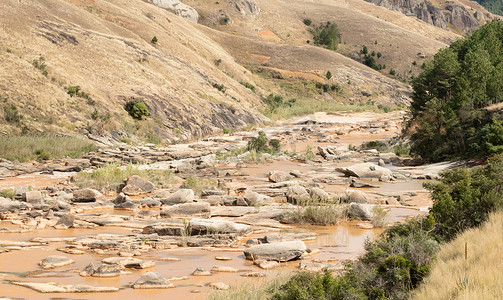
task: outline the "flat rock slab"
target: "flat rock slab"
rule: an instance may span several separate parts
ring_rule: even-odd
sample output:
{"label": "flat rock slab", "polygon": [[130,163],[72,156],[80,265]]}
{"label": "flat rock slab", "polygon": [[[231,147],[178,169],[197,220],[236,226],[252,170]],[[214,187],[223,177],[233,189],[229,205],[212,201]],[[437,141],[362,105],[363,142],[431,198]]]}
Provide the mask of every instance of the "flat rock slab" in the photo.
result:
{"label": "flat rock slab", "polygon": [[240,217],[257,211],[258,210],[254,207],[240,206],[215,206],[211,208],[211,216],[214,217]]}
{"label": "flat rock slab", "polygon": [[155,272],[147,272],[134,282],[132,286],[135,289],[160,289],[173,288],[174,286],[171,282],[160,274]]}
{"label": "flat rock slab", "polygon": [[305,243],[302,241],[288,241],[286,242],[280,242],[267,244],[255,245],[244,251],[246,259],[253,260],[261,259],[278,261],[281,262],[292,260],[300,257],[307,249]]}
{"label": "flat rock slab", "polygon": [[30,288],[36,291],[43,293],[84,293],[107,292],[117,292],[119,289],[115,287],[97,287],[85,285],[66,285],[49,282],[50,283],[40,283],[18,282],[10,282],[13,284]]}
{"label": "flat rock slab", "polygon": [[234,222],[219,218],[215,218],[211,219],[193,219],[189,221],[189,231],[192,235],[196,235],[212,233],[234,234],[243,235],[251,232],[251,226],[243,224],[234,223]]}
{"label": "flat rock slab", "polygon": [[43,269],[51,269],[53,268],[65,266],[73,263],[75,262],[71,259],[64,256],[61,256],[56,255],[52,256],[49,256],[43,259],[39,262],[40,267]]}
{"label": "flat rock slab", "polygon": [[372,163],[360,163],[362,164],[357,164],[344,168],[336,168],[336,171],[343,173],[346,176],[352,176],[360,178],[375,178],[380,179],[382,176],[387,177],[393,177],[392,171],[386,168],[381,167]]}
{"label": "flat rock slab", "polygon": [[178,204],[162,209],[161,216],[166,217],[175,218],[173,217],[183,218],[190,217],[209,218],[211,214],[211,207],[209,203],[205,202],[195,202],[193,203],[188,203]]}

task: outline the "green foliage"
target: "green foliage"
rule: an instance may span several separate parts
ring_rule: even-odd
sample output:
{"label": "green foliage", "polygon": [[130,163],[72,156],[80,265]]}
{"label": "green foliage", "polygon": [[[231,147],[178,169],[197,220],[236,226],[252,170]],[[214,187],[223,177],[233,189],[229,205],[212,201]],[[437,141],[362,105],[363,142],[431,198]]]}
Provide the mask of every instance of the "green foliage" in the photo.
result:
{"label": "green foliage", "polygon": [[219,24],[224,26],[229,24],[230,20],[228,16],[226,16],[219,19]]}
{"label": "green foliage", "polygon": [[377,58],[380,58],[382,56],[381,52],[377,52]]}
{"label": "green foliage", "polygon": [[448,48],[440,50],[430,62],[426,63],[420,75],[413,80],[413,100],[411,104],[412,120],[409,124],[415,128],[415,132],[412,136],[413,142],[412,150],[427,160],[434,161],[464,157],[478,157],[501,151],[503,144],[503,140],[496,137],[501,125],[499,115],[493,115],[485,109],[489,105],[503,101],[503,22],[496,20],[475,31],[470,37],[455,42]]}
{"label": "green foliage", "polygon": [[282,107],[291,107],[296,101],[296,99],[291,99],[285,102],[282,96],[278,95],[271,94],[269,95],[263,99],[263,101],[267,106],[267,110],[270,112],[274,112],[278,109]]}
{"label": "green foliage", "polygon": [[48,72],[46,68],[47,66],[45,62],[44,56],[43,58],[42,56],[37,59],[33,60],[32,65],[41,71],[42,74],[46,77],[48,77]]}
{"label": "green foliage", "polygon": [[155,36],[151,39],[151,43],[155,45],[156,43],[157,45],[158,40],[159,39]]}
{"label": "green foliage", "polygon": [[395,76],[396,74],[396,70],[395,70],[391,68],[389,72],[390,75]]}
{"label": "green foliage", "polygon": [[223,93],[225,93],[226,89],[224,85],[222,84],[214,83],[210,84],[216,89],[222,92]]}
{"label": "green foliage", "polygon": [[362,54],[367,55],[368,54],[368,50],[367,46],[364,45],[361,51]]}
{"label": "green foliage", "polygon": [[486,221],[490,213],[499,209],[503,208],[503,154],[499,154],[489,159],[486,165],[470,169],[462,168],[456,169],[442,173],[440,183],[424,185],[430,190],[434,204],[430,211],[436,222],[435,231],[436,234],[446,240],[452,240],[458,233],[467,229],[475,227]]}
{"label": "green foliage", "polygon": [[474,0],[476,1],[486,8],[489,11],[495,14],[502,15],[503,15],[503,2],[498,0]]}
{"label": "green foliage", "polygon": [[247,150],[250,151],[255,151],[258,153],[268,153],[273,154],[279,152],[280,148],[280,141],[276,139],[270,139],[272,140],[267,139],[266,134],[262,131],[260,131],[257,137],[253,138],[252,140],[248,142],[247,146]]}
{"label": "green foliage", "polygon": [[19,124],[21,119],[21,116],[19,115],[17,107],[13,104],[11,104],[4,107],[4,117],[7,122],[13,124]]}
{"label": "green foliage", "polygon": [[16,195],[16,191],[12,189],[4,189],[0,190],[0,197],[14,199],[14,198]]}
{"label": "green foliage", "polygon": [[328,80],[330,80],[332,77],[332,75],[330,71],[327,71],[326,75],[325,75]]}
{"label": "green foliage", "polygon": [[249,89],[253,91],[254,93],[255,91],[255,86],[252,84],[247,82],[241,81],[240,84]]}
{"label": "green foliage", "polygon": [[143,101],[143,98],[137,98],[131,97],[126,103],[123,108],[128,112],[130,116],[134,118],[134,119],[141,120],[145,117],[150,115],[150,114],[146,105]]}
{"label": "green foliage", "polygon": [[212,187],[217,186],[217,182],[213,180],[191,176],[190,176],[186,178],[181,187],[187,189],[192,189],[194,192],[198,197],[201,195],[202,191],[208,189]]}
{"label": "green foliage", "polygon": [[95,102],[88,93],[85,92],[81,90],[80,86],[76,85],[74,86],[69,86],[65,88],[67,93],[70,97],[74,97],[74,96],[82,98],[87,100],[87,104],[92,105],[96,104],[95,103]]}
{"label": "green foliage", "polygon": [[339,30],[337,24],[328,22],[326,25],[321,25],[318,27],[309,30],[313,37],[314,44],[318,46],[322,46],[328,49],[332,50],[336,50],[340,41],[339,40]]}
{"label": "green foliage", "polygon": [[91,117],[93,120],[97,120],[99,116],[99,113],[97,109],[95,108],[93,112],[91,113]]}
{"label": "green foliage", "polygon": [[310,19],[303,19],[303,22],[306,26],[310,26],[312,24],[312,20]]}

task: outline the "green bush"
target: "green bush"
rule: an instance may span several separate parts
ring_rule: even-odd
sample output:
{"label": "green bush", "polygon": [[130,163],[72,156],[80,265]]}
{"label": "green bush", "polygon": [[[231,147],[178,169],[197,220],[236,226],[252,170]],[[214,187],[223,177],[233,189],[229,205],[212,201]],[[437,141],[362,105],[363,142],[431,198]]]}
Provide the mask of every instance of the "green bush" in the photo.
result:
{"label": "green bush", "polygon": [[276,139],[274,139],[268,140],[265,133],[262,131],[260,131],[257,137],[253,138],[252,140],[248,142],[247,146],[247,150],[250,151],[255,151],[258,153],[268,153],[273,154],[279,152],[280,148],[280,141]]}
{"label": "green bush", "polygon": [[11,104],[4,107],[4,117],[7,122],[13,124],[19,124],[21,119],[21,116],[19,115],[17,107],[13,104]]}
{"label": "green bush", "polygon": [[229,24],[230,19],[228,19],[230,18],[226,16],[219,19],[219,24],[224,26]]}
{"label": "green bush", "polygon": [[424,184],[431,192],[431,196],[434,203],[430,211],[436,222],[435,233],[439,236],[446,240],[451,240],[459,233],[467,229],[478,226],[487,220],[489,214],[494,211],[503,208],[503,154],[499,154],[489,159],[485,166],[475,167],[470,169],[466,168],[460,168],[442,173],[440,183]]}
{"label": "green bush", "polygon": [[325,75],[328,80],[330,80],[332,77],[332,75],[330,71],[327,71],[326,75]]}
{"label": "green bush", "polygon": [[42,56],[37,59],[33,60],[32,65],[41,71],[42,74],[46,77],[48,77],[48,72],[46,69],[47,65],[46,65],[44,57],[43,58]]}
{"label": "green bush", "polygon": [[156,43],[157,45],[158,40],[159,39],[155,36],[151,39],[151,43],[155,45]]}
{"label": "green bush", "polygon": [[247,82],[241,81],[240,84],[249,89],[253,91],[254,93],[255,91],[255,86]]}
{"label": "green bush", "polygon": [[337,24],[328,22],[326,25],[320,25],[319,27],[309,30],[313,37],[314,44],[318,46],[322,46],[328,49],[332,50],[336,50],[340,41],[339,40],[339,30]]}
{"label": "green bush", "polygon": [[136,98],[132,97],[125,103],[124,108],[129,114],[129,115],[135,119],[141,120],[144,116],[145,117],[150,115],[149,111],[146,105],[143,101],[143,98]]}
{"label": "green bush", "polygon": [[312,24],[312,20],[310,19],[303,19],[303,22],[306,26],[310,26]]}
{"label": "green bush", "polygon": [[223,93],[225,93],[226,89],[224,85],[222,84],[214,83],[210,84],[215,88]]}

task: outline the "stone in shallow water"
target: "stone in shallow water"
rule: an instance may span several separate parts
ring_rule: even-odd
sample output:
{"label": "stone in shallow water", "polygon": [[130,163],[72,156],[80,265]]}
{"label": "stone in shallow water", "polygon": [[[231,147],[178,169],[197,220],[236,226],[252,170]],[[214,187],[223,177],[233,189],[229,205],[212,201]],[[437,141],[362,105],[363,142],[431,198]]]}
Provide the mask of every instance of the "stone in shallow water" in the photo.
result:
{"label": "stone in shallow water", "polygon": [[50,269],[54,268],[68,265],[74,263],[74,261],[64,256],[53,255],[55,256],[49,256],[43,259],[39,262],[40,267],[44,269]]}
{"label": "stone in shallow water", "polygon": [[205,271],[205,270],[201,268],[197,268],[191,275],[196,276],[210,276],[213,274],[209,271]]}
{"label": "stone in shallow water", "polygon": [[280,242],[267,244],[255,245],[244,251],[246,259],[253,260],[261,259],[278,261],[280,262],[292,260],[300,257],[306,250],[306,244],[302,241],[288,241],[286,242]]}
{"label": "stone in shallow water", "polygon": [[115,265],[102,264],[101,266],[96,269],[92,275],[94,277],[116,277],[120,275],[121,273],[120,267],[121,266],[113,264]]}
{"label": "stone in shallow water", "polygon": [[120,289],[113,287],[97,287],[85,285],[66,285],[54,283],[41,283],[19,282],[10,282],[13,284],[30,288],[36,291],[43,293],[80,293],[103,292],[116,292]]}
{"label": "stone in shallow water", "polygon": [[174,286],[170,281],[158,273],[154,272],[148,272],[143,275],[136,281],[133,283],[132,287],[135,289],[158,289],[173,288]]}

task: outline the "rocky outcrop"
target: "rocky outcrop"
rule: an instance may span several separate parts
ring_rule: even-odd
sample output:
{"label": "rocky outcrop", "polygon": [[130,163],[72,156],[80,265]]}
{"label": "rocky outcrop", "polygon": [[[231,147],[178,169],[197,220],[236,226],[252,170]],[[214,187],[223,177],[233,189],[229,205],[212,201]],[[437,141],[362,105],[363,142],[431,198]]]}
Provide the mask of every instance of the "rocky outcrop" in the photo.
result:
{"label": "rocky outcrop", "polygon": [[260,10],[260,9],[257,4],[253,1],[249,0],[241,0],[239,1],[234,1],[234,5],[236,9],[240,12],[242,16],[255,16],[259,14]]}
{"label": "rocky outcrop", "polygon": [[148,0],[153,4],[160,7],[168,10],[172,12],[177,15],[194,22],[197,23],[199,19],[199,15],[197,11],[193,8],[185,4],[178,0]]}
{"label": "rocky outcrop", "polygon": [[446,5],[442,8],[436,6],[428,0],[364,0],[376,5],[381,6],[398,11],[409,16],[415,16],[420,19],[429,24],[448,30],[451,26],[456,29],[467,33],[471,33],[487,22],[485,21],[492,19],[491,15],[484,16],[483,12],[477,11],[472,13],[465,7],[452,1],[448,1]]}

